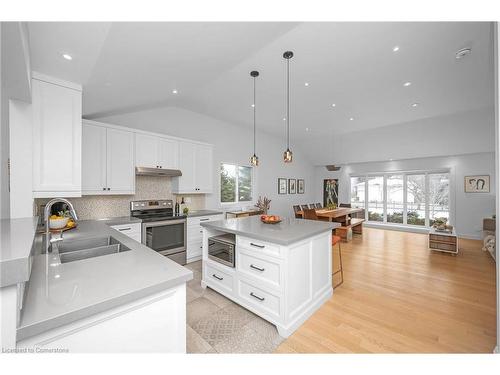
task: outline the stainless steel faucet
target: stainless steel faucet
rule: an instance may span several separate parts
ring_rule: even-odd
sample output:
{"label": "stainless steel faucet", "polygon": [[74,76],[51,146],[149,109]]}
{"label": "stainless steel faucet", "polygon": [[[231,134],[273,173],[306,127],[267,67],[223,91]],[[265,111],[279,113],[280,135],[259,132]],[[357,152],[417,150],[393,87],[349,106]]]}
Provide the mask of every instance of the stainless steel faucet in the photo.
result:
{"label": "stainless steel faucet", "polygon": [[54,198],[48,202],[45,206],[44,213],[45,235],[45,253],[47,254],[49,251],[50,244],[55,242],[62,241],[62,230],[58,238],[52,238],[50,231],[49,219],[52,207],[56,203],[65,203],[69,208],[70,214],[75,221],[77,221],[78,217],[74,208],[71,202],[66,199],[62,198]]}

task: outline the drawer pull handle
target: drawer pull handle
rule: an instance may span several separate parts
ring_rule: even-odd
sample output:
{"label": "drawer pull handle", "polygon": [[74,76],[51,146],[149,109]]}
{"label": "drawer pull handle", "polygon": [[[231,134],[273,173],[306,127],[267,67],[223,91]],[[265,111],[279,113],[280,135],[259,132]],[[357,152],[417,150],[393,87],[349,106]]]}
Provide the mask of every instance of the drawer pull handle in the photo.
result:
{"label": "drawer pull handle", "polygon": [[127,231],[133,229],[129,227],[127,228],[123,228],[117,229],[120,231]]}
{"label": "drawer pull handle", "polygon": [[250,245],[258,248],[265,248],[265,245],[259,245],[251,242]]}
{"label": "drawer pull handle", "polygon": [[212,275],[212,276],[220,281],[224,280],[223,279],[223,277],[220,277],[215,274]]}
{"label": "drawer pull handle", "polygon": [[252,264],[251,263],[250,268],[263,272],[264,270],[265,272],[265,268],[261,268],[256,266]]}
{"label": "drawer pull handle", "polygon": [[200,221],[207,221],[211,219],[208,218],[202,218],[204,219],[200,219]]}
{"label": "drawer pull handle", "polygon": [[202,229],[201,231],[200,229],[200,233],[203,233]]}
{"label": "drawer pull handle", "polygon": [[255,298],[259,300],[260,301],[264,301],[265,299],[264,297],[260,297],[255,294],[252,292],[251,291],[250,295]]}

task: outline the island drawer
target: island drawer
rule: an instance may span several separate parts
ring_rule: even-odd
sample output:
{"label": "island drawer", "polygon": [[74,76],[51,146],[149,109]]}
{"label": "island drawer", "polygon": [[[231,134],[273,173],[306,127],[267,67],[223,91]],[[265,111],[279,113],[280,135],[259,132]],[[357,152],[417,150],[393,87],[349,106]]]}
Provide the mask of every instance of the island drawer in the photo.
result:
{"label": "island drawer", "polygon": [[206,263],[205,268],[206,273],[204,277],[205,280],[210,283],[220,287],[229,292],[233,292],[233,276],[228,273],[222,271],[217,268],[213,267]]}
{"label": "island drawer", "polygon": [[243,248],[248,249],[252,251],[259,252],[270,255],[280,257],[280,246],[278,245],[262,241],[241,236],[237,236],[237,246]]}
{"label": "island drawer", "polygon": [[254,278],[260,281],[268,282],[274,286],[279,288],[281,284],[281,266],[280,261],[272,258],[265,258],[261,255],[257,255],[254,251],[250,252],[241,248],[236,258],[237,260],[237,269],[249,277]]}
{"label": "island drawer", "polygon": [[256,310],[262,312],[264,316],[270,315],[276,318],[281,318],[281,298],[278,296],[255,286],[243,279],[238,279],[238,296]]}

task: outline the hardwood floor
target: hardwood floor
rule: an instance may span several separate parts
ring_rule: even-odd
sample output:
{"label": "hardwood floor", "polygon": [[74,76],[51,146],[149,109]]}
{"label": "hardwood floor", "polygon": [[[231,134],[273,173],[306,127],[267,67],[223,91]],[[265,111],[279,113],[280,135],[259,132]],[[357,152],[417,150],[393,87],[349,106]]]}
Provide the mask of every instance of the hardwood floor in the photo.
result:
{"label": "hardwood floor", "polygon": [[[344,267],[344,283],[334,291],[333,297],[291,336],[277,348],[276,353],[384,353],[388,352],[425,353],[479,352],[492,353],[495,346],[496,327],[495,264],[489,254],[481,250],[482,241],[460,239],[459,244],[460,251],[457,256],[429,251],[427,247],[427,235],[377,229],[365,228],[362,236],[355,236],[350,243],[342,243],[342,255]],[[339,253],[335,250],[335,263]]]}

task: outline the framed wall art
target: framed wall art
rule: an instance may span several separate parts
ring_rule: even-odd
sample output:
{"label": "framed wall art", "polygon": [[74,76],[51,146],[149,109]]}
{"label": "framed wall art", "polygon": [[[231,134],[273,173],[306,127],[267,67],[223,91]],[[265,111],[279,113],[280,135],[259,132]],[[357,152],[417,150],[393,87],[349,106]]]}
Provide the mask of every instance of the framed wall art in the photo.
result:
{"label": "framed wall art", "polygon": [[297,193],[300,194],[304,194],[305,190],[305,184],[304,179],[297,179]]}
{"label": "framed wall art", "polygon": [[291,194],[296,194],[296,179],[288,179],[288,193]]}
{"label": "framed wall art", "polygon": [[278,194],[287,194],[287,179],[285,178],[278,178]]}
{"label": "framed wall art", "polygon": [[475,176],[465,176],[464,179],[465,193],[490,193],[490,175],[477,175]]}

